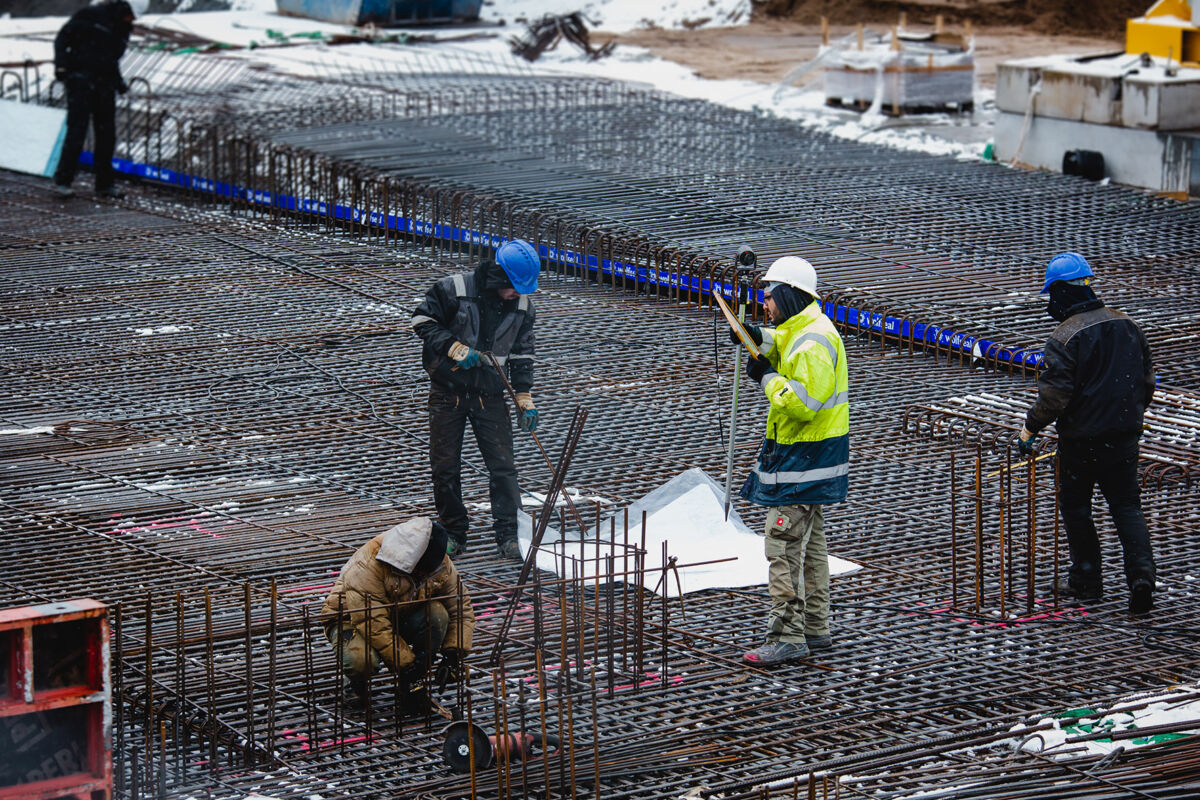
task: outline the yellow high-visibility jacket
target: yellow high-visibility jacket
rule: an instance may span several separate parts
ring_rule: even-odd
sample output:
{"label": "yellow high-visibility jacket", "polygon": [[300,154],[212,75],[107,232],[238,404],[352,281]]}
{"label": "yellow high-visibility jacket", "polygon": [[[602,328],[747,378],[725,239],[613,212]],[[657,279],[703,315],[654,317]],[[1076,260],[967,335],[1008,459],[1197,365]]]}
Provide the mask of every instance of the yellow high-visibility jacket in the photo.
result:
{"label": "yellow high-visibility jacket", "polygon": [[740,496],[754,503],[767,506],[838,503],[846,498],[848,488],[849,437],[848,375],[844,345],[831,320],[824,313],[816,300],[774,329],[764,328],[761,349],[772,366],[760,383],[770,404],[766,435],[757,463],[742,488]]}

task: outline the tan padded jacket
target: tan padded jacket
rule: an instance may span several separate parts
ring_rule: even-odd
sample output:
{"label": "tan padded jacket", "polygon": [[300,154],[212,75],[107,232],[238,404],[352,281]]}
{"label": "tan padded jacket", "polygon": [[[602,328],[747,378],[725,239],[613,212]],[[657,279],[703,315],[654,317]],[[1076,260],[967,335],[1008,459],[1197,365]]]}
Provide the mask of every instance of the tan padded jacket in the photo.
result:
{"label": "tan padded jacket", "polygon": [[[471,599],[465,591],[459,599],[459,576],[449,557],[445,557],[437,570],[418,584],[410,574],[386,564],[376,558],[386,532],[375,537],[359,548],[345,564],[321,610],[320,621],[327,628],[336,624],[339,610],[339,594],[343,596],[341,606],[343,616],[380,656],[384,663],[393,670],[402,670],[416,658],[411,648],[396,632],[392,623],[392,613],[405,610],[412,606],[394,606],[400,602],[441,602],[449,614],[449,625],[441,650],[459,649],[464,655],[472,649],[475,622]],[[366,610],[368,597],[371,605],[369,627]]]}

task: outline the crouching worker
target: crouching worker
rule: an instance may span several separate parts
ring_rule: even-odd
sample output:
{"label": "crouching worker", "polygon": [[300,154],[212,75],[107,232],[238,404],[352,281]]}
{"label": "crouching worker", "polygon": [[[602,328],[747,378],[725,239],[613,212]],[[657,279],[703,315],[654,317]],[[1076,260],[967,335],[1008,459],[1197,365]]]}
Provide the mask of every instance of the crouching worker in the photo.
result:
{"label": "crouching worker", "polygon": [[438,522],[420,516],[393,527],[362,545],[347,561],[323,606],[320,619],[330,644],[340,654],[342,670],[349,679],[348,704],[360,707],[365,704],[370,676],[385,667],[396,674],[400,688],[399,705],[404,715],[420,715],[439,708],[429,700],[424,681],[440,651],[439,678],[457,675],[462,659],[470,652],[475,621],[470,596],[460,593],[459,575],[446,553],[448,533]]}

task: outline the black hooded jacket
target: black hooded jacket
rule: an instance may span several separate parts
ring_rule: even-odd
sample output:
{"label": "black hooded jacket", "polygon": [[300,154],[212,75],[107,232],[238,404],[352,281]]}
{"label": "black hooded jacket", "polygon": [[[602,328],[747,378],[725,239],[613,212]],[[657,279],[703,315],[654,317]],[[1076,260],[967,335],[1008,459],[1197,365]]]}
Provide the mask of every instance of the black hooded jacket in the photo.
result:
{"label": "black hooded jacket", "polygon": [[122,82],[118,64],[126,49],[132,27],[125,19],[134,15],[128,2],[115,2],[97,6],[88,6],[76,12],[60,30],[55,39],[55,68],[66,72],[68,78],[82,78],[113,88],[118,87]]}
{"label": "black hooded jacket", "polygon": [[1054,331],[1045,347],[1038,399],[1027,415],[1025,427],[1034,434],[1056,420],[1059,439],[1094,440],[1120,439],[1141,434],[1145,410],[1152,400],[1155,386],[1155,378],[1150,348],[1139,326],[1125,314],[1108,308],[1088,289],[1061,313],[1065,319]]}
{"label": "black hooded jacket", "polygon": [[[484,260],[474,272],[443,277],[432,286],[412,314],[412,327],[423,342],[422,360],[432,382],[453,393],[487,396],[504,395],[505,387],[491,363],[482,353],[490,352],[496,357],[516,392],[530,392],[533,382],[534,331],[535,314],[530,298],[524,295],[509,301],[502,300],[492,287],[506,282],[497,280],[497,268],[493,262]],[[448,350],[458,340],[481,353],[481,359],[477,366],[469,369],[456,369],[456,364],[448,355]]]}

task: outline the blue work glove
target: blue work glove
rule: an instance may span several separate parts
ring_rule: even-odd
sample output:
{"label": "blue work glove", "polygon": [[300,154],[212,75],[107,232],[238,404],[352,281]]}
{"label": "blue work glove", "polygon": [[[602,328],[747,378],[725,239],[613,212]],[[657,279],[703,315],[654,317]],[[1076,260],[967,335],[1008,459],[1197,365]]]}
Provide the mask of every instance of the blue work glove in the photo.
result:
{"label": "blue work glove", "polygon": [[529,432],[534,432],[538,424],[538,412],[532,400],[530,392],[521,392],[516,395],[517,404],[520,415],[518,421],[522,430]]}
{"label": "blue work glove", "polygon": [[771,372],[775,372],[767,358],[761,357],[757,358],[752,355],[748,355],[746,366],[746,373],[749,378],[755,382],[761,384],[764,376]]}
{"label": "blue work glove", "polygon": [[1019,435],[1017,444],[1018,450],[1022,456],[1031,457],[1035,454],[1038,437],[1023,427]]}
{"label": "blue work glove", "polygon": [[457,362],[457,368],[469,369],[477,365],[481,355],[475,350],[463,343],[456,341],[450,347],[447,354],[452,359]]}

